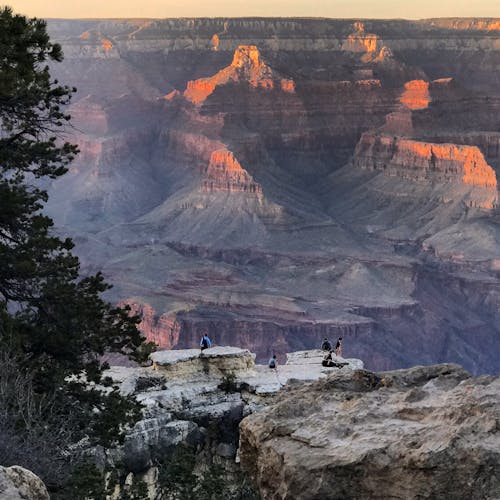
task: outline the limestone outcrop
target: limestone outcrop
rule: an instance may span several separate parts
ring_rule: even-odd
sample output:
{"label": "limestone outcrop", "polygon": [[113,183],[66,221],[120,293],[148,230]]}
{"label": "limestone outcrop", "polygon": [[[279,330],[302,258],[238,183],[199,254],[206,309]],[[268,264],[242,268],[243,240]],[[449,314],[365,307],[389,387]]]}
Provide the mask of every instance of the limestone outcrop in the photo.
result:
{"label": "limestone outcrop", "polygon": [[246,418],[241,424],[240,457],[242,466],[256,480],[262,499],[342,499],[403,498],[407,500],[423,498],[469,499],[497,498],[500,490],[500,434],[498,424],[498,414],[500,410],[500,379],[496,377],[472,378],[457,365],[436,365],[389,372],[375,373],[361,370],[333,372],[327,378],[305,386],[292,388],[282,394],[274,404]]}
{"label": "limestone outcrop", "polygon": [[4,467],[0,466],[0,498],[3,500],[49,500],[49,494],[42,480],[32,472],[22,467],[18,466]]}

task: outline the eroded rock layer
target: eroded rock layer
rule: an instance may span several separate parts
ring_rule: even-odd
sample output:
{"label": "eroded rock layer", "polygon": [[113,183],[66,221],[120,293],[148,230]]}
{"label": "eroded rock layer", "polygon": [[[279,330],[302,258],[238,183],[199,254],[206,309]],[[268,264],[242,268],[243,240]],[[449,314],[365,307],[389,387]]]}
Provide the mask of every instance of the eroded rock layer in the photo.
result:
{"label": "eroded rock layer", "polygon": [[262,192],[261,188],[245,170],[241,166],[231,151],[225,150],[217,150],[212,153],[206,173],[206,179],[203,184],[203,189],[208,192],[221,191],[233,192],[235,191],[253,193],[257,194]]}
{"label": "eroded rock layer", "polygon": [[493,198],[496,198],[497,184],[495,171],[487,164],[483,155],[477,147],[452,144],[436,144],[404,139],[383,135],[363,134],[356,148],[353,159],[354,166],[364,169],[385,171],[386,175],[400,176],[405,179],[434,182],[458,182],[491,189]]}
{"label": "eroded rock layer", "polygon": [[[216,87],[227,84],[231,82],[244,82],[255,88],[259,87],[265,89],[273,89],[277,79],[270,67],[266,65],[262,59],[258,48],[254,45],[243,45],[236,48],[231,64],[211,77],[188,82],[187,87],[183,94],[185,98],[194,103],[199,104],[203,103],[208,96],[213,93]],[[277,82],[283,91],[293,93],[295,89],[293,80],[287,79],[283,79]]]}

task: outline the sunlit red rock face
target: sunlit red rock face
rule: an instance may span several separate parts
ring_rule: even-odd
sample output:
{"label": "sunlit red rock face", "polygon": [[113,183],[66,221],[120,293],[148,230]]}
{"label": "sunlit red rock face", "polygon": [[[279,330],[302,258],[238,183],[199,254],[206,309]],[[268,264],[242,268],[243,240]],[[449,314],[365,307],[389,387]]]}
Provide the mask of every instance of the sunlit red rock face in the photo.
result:
{"label": "sunlit red rock face", "polygon": [[148,304],[137,303],[126,299],[123,303],[130,306],[132,314],[138,315],[142,318],[138,326],[140,330],[149,342],[154,342],[159,348],[168,349],[174,348],[179,344],[180,325],[177,321],[175,315],[164,314],[157,316],[153,308]]}
{"label": "sunlit red rock face", "polygon": [[414,110],[424,109],[428,107],[430,102],[429,85],[428,83],[422,80],[416,80],[405,83],[405,89],[400,98],[400,102],[409,109]]}
{"label": "sunlit red rock face", "polygon": [[477,147],[451,144],[435,144],[366,133],[361,138],[356,149],[353,160],[356,167],[383,171],[388,175],[400,175],[405,178],[416,180],[425,180],[441,182],[451,182],[456,181],[477,186],[497,189],[496,173],[486,162],[483,155]]}
{"label": "sunlit red rock face", "polygon": [[242,167],[231,151],[223,149],[212,152],[210,162],[206,172],[206,177],[203,184],[203,190],[209,192],[219,191],[236,192],[245,192],[251,194],[262,194],[262,189]]}
{"label": "sunlit red rock face", "polygon": [[255,45],[240,46],[236,49],[231,65],[223,69],[211,77],[199,79],[194,81],[189,81],[183,95],[189,100],[196,104],[200,104],[204,102],[207,97],[212,94],[217,86],[224,85],[230,82],[245,82],[256,88],[274,89],[276,80],[283,91],[293,93],[295,89],[293,80],[282,79],[281,82],[270,68],[263,62],[258,49]]}
{"label": "sunlit red rock face", "polygon": [[500,290],[498,279],[497,173],[500,169],[500,96],[498,92],[498,20],[363,21],[300,19],[242,19],[92,20],[49,22],[54,37],[64,45],[65,61],[53,69],[55,78],[79,88],[71,107],[75,128],[70,134],[83,151],[66,176],[50,185],[49,209],[61,230],[74,236],[86,272],[102,269],[115,286],[107,296],[113,300],[130,299],[143,317],[141,327],[147,337],[165,348],[195,347],[205,331],[217,342],[241,345],[256,351],[260,360],[295,349],[318,347],[323,338],[343,335],[346,354],[364,359],[368,368],[384,369],[454,360],[476,373],[500,370]]}
{"label": "sunlit red rock face", "polygon": [[450,18],[444,19],[431,19],[426,22],[433,26],[460,31],[471,30],[476,31],[500,31],[500,19],[484,19]]}

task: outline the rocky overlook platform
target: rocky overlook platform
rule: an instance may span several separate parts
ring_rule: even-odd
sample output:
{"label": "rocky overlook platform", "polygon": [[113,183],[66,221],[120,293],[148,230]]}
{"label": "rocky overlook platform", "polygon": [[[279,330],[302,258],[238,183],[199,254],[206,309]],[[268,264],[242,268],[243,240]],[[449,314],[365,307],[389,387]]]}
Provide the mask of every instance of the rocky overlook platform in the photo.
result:
{"label": "rocky overlook platform", "polygon": [[[176,449],[189,447],[195,454],[196,474],[200,476],[214,464],[221,468],[225,480],[230,484],[243,470],[248,474],[262,499],[345,499],[368,500],[373,498],[472,500],[500,498],[500,376],[473,377],[457,364],[444,364],[375,373],[365,370],[360,360],[335,358],[346,363],[341,369],[321,367],[323,353],[319,350],[292,352],[276,371],[255,363],[255,353],[235,347],[214,347],[201,352],[197,349],[160,351],[152,355],[153,366],[145,368],[112,367],[108,372],[123,392],[143,402],[143,418],[128,432],[122,447],[101,452],[95,448],[93,455],[101,466],[106,465],[117,473],[124,488],[140,480],[146,483],[149,500],[157,499],[161,487],[161,463],[175,456]],[[30,472],[13,468],[0,470],[0,492],[13,490],[12,500],[23,498],[44,499],[43,486]],[[36,496],[17,496],[17,491],[29,486]],[[122,498],[118,486],[112,499]]]}
{"label": "rocky overlook platform", "polygon": [[119,385],[122,392],[134,396],[144,404],[143,417],[127,435],[124,446],[108,454],[108,460],[121,466],[128,485],[138,477],[147,483],[151,500],[156,496],[158,480],[157,460],[171,455],[176,446],[189,445],[195,450],[201,472],[211,463],[221,464],[228,476],[242,469],[248,473],[263,499],[330,499],[416,498],[471,499],[497,498],[500,490],[500,377],[491,376],[473,377],[457,364],[444,364],[375,373],[363,369],[362,360],[335,358],[347,364],[341,368],[325,368],[320,364],[324,353],[319,350],[292,352],[276,371],[255,363],[255,353],[235,347],[214,347],[201,352],[197,349],[161,351],[151,354],[152,366],[145,368],[113,367],[107,372]]}
{"label": "rocky overlook platform", "polygon": [[272,401],[277,393],[297,383],[314,381],[326,377],[333,371],[352,371],[363,367],[362,360],[334,358],[347,364],[341,368],[327,368],[320,365],[324,353],[318,350],[289,353],[286,364],[279,365],[277,371],[255,363],[255,354],[245,349],[218,346],[205,350],[200,357],[200,349],[171,350],[159,351],[151,355],[153,366],[145,368],[112,367],[106,372],[119,386],[122,393],[135,396],[144,406],[143,417],[127,435],[124,446],[110,454],[112,463],[123,464],[127,473],[138,474],[150,485],[150,489],[154,492],[155,476],[155,459],[169,455],[176,446],[188,444],[200,450],[206,450],[217,459],[234,463],[239,439],[239,424],[244,417],[263,408]]}

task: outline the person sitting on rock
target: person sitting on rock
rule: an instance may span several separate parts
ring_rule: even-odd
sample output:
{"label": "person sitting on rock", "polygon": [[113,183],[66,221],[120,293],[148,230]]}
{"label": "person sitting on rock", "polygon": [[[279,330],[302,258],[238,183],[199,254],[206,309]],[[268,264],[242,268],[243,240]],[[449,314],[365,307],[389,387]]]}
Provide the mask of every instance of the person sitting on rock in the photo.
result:
{"label": "person sitting on rock", "polygon": [[337,362],[333,360],[333,350],[330,350],[325,356],[322,361],[322,366],[327,367],[334,367],[341,368],[345,366],[349,364],[346,362]]}
{"label": "person sitting on rock", "polygon": [[342,357],[342,337],[339,337],[337,343],[336,342],[335,352],[336,356],[341,357]]}
{"label": "person sitting on rock", "polygon": [[203,351],[203,350],[211,347],[211,341],[207,334],[205,334],[202,338],[200,342],[200,347],[202,353]]}
{"label": "person sitting on rock", "polygon": [[331,344],[327,338],[325,338],[322,344],[321,349],[321,350],[326,351],[331,351],[332,347]]}
{"label": "person sitting on rock", "polygon": [[324,357],[322,361],[322,366],[327,367],[332,367],[333,365],[332,352],[331,348],[329,351]]}
{"label": "person sitting on rock", "polygon": [[272,354],[274,355],[270,358],[268,366],[272,369],[277,369],[278,361],[277,363],[277,358],[275,354]]}

